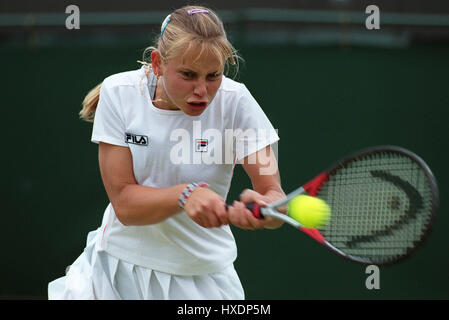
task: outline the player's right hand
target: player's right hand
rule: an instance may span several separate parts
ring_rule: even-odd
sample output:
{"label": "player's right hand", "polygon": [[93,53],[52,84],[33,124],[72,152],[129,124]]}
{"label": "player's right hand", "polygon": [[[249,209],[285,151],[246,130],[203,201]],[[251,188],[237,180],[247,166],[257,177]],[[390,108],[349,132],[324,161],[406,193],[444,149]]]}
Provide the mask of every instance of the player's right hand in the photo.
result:
{"label": "player's right hand", "polygon": [[206,228],[221,227],[219,226],[229,224],[227,210],[226,212],[225,202],[223,198],[213,191],[207,188],[201,187],[196,187],[183,207],[190,218],[200,225]]}

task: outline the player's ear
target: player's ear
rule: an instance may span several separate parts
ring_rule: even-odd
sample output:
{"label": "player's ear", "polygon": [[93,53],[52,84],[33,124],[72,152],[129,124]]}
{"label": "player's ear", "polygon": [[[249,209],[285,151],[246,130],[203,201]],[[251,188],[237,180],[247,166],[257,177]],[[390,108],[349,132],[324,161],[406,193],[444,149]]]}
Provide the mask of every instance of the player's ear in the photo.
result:
{"label": "player's ear", "polygon": [[154,50],[153,52],[152,50],[151,56],[152,68],[155,75],[158,76],[158,77],[163,75],[162,60],[162,58],[159,51],[158,50]]}

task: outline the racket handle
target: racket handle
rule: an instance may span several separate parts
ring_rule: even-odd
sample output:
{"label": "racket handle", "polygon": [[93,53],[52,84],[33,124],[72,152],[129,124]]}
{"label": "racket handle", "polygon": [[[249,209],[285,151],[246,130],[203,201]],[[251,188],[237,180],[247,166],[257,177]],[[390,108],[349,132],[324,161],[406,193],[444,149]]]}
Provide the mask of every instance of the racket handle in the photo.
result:
{"label": "racket handle", "polygon": [[[253,213],[253,216],[259,219],[263,219],[264,217],[261,211],[261,207],[256,203],[254,202],[250,202],[252,203],[246,203],[245,205],[247,209]],[[228,207],[228,205],[226,205],[226,210]]]}
{"label": "racket handle", "polygon": [[256,203],[254,202],[250,202],[252,203],[247,203],[245,204],[247,209],[250,210],[253,214],[253,216],[259,219],[263,219],[264,217],[261,211],[261,207]]}

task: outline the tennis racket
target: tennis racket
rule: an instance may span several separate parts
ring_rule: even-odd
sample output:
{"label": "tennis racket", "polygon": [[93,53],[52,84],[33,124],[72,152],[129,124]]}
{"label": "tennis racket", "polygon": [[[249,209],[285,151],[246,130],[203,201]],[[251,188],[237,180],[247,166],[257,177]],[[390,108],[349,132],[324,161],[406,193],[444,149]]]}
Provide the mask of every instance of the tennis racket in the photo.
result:
{"label": "tennis racket", "polygon": [[[393,146],[378,146],[361,150],[342,159],[304,185],[287,195],[285,199],[261,207],[254,203],[246,204],[257,218],[271,217],[279,219],[299,229],[338,255],[358,263],[382,265],[396,262],[410,255],[421,244],[428,234],[436,215],[439,203],[439,194],[436,180],[428,166],[420,157],[405,149]],[[328,224],[320,229],[305,228],[299,222],[275,210],[286,205],[291,199],[301,194],[315,196],[327,202],[333,213]]]}

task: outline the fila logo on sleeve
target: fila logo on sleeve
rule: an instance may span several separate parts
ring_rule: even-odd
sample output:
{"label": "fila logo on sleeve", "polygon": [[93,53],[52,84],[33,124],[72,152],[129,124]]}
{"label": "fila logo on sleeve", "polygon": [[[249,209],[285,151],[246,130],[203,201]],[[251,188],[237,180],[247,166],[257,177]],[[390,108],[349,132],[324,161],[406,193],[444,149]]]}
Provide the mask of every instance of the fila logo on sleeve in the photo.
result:
{"label": "fila logo on sleeve", "polygon": [[148,137],[144,135],[138,135],[130,133],[125,133],[125,142],[142,146],[148,146]]}

